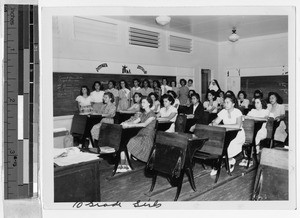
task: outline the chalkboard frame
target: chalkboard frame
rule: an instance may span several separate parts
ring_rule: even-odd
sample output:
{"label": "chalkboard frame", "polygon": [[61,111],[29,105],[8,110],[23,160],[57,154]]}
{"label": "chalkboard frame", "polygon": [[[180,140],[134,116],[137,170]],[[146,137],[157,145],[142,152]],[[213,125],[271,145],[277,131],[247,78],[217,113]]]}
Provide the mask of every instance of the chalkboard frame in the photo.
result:
{"label": "chalkboard frame", "polygon": [[136,78],[143,82],[144,79],[153,80],[158,80],[161,82],[163,78],[167,78],[168,81],[176,81],[176,76],[151,75],[143,74],[110,74],[88,73],[84,73],[62,72],[53,72],[53,116],[61,116],[72,115],[78,113],[77,104],[75,100],[80,93],[80,87],[83,85],[87,85],[92,92],[92,86],[95,81],[100,81],[104,87],[103,90],[107,90],[107,85],[109,80],[114,80],[118,83],[119,81],[123,79],[128,82],[128,84],[131,88],[133,85],[132,80]]}

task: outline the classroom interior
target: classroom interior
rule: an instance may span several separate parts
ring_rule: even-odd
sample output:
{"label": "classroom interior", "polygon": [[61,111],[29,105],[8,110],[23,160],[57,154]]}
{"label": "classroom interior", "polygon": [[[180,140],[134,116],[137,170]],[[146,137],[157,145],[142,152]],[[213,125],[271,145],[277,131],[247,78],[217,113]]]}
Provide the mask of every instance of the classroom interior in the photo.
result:
{"label": "classroom interior", "polygon": [[[209,83],[213,79],[217,80],[221,89],[225,92],[230,89],[237,95],[239,91],[245,89],[250,90],[247,98],[251,101],[254,89],[263,89],[265,99],[271,91],[278,92],[283,97],[286,114],[288,114],[288,84],[289,24],[287,15],[170,15],[171,20],[165,25],[158,24],[154,15],[132,16],[128,15],[116,16],[76,15],[72,16],[52,16],[53,75],[53,146],[56,150],[64,148],[64,141],[67,135],[71,133],[74,114],[78,114],[76,98],[80,91],[80,86],[87,85],[91,90],[94,77],[107,81],[111,78],[119,82],[119,78],[154,77],[175,79],[179,88],[181,79],[193,80],[195,90],[200,96],[200,101],[204,103]],[[131,160],[133,171],[111,175],[114,168],[114,158],[103,155],[100,162],[94,163],[89,166],[89,172],[81,175],[84,180],[94,172],[98,178],[88,182],[84,181],[77,183],[82,185],[78,194],[92,201],[112,202],[119,201],[173,201],[178,189],[170,180],[163,176],[158,175],[153,192],[149,192],[154,176],[146,170],[146,163],[138,161]],[[190,176],[184,175],[178,201],[249,201],[253,200],[254,186],[258,184],[257,176],[264,166],[257,163],[249,167],[236,165],[235,169],[231,174],[226,170],[226,166],[222,166],[217,183],[214,176],[210,176],[211,163],[206,164],[196,161],[192,168],[192,183]],[[280,181],[273,186],[278,188],[278,193],[272,193],[272,197],[276,196],[280,200],[288,200],[288,155],[288,140],[277,149],[267,149],[259,158],[268,158],[263,162],[273,171],[273,181],[279,178]],[[146,46],[136,45],[131,41],[130,34],[132,28],[154,32],[159,35],[157,42],[154,47],[145,42]],[[57,199],[54,195],[55,202],[64,202],[67,194],[62,192],[75,191],[67,188],[62,183],[69,183],[81,176],[70,177],[64,177],[66,170],[58,173],[60,179],[54,180],[54,193],[60,193]],[[184,49],[180,51],[171,48],[171,37],[180,39]],[[240,39],[234,42],[228,40],[234,28]],[[277,158],[283,163],[277,168],[272,162]],[[122,69],[125,64],[130,73],[122,73]],[[77,199],[74,193],[74,201],[86,201],[81,198]],[[243,157],[241,152],[236,159],[240,161]],[[86,169],[87,165],[81,164],[77,166]],[[77,168],[72,166],[72,174]],[[95,188],[86,188],[89,186],[98,186]],[[193,190],[193,182],[196,188]],[[95,194],[95,190],[100,193]]]}

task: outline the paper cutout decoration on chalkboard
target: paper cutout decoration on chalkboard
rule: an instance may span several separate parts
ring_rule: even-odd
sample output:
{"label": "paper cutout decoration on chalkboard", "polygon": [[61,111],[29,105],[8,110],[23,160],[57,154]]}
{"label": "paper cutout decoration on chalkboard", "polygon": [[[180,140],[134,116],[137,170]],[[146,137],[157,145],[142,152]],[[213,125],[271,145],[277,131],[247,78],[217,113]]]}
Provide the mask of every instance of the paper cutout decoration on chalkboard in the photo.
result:
{"label": "paper cutout decoration on chalkboard", "polygon": [[125,74],[131,74],[131,73],[130,69],[126,69],[129,68],[125,65],[123,65],[122,68],[122,73]]}
{"label": "paper cutout decoration on chalkboard", "polygon": [[138,69],[142,70],[144,74],[147,74],[147,72],[142,66],[138,65],[137,68]]}
{"label": "paper cutout decoration on chalkboard", "polygon": [[100,69],[104,67],[108,67],[107,63],[102,63],[104,64],[100,64],[96,69],[96,70],[98,73]]}

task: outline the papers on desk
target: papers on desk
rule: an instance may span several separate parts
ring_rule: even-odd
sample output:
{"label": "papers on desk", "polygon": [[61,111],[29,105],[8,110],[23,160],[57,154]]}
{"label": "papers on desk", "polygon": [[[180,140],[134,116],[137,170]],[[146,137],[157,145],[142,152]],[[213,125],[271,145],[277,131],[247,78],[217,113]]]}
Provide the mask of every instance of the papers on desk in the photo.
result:
{"label": "papers on desk", "polygon": [[54,163],[58,165],[59,166],[65,166],[73,164],[95,160],[99,159],[99,154],[95,154],[82,152],[76,147],[70,147],[72,148],[56,149],[55,147],[54,152]]}
{"label": "papers on desk", "polygon": [[102,146],[104,147],[100,147],[100,153],[114,153],[115,151],[115,149],[111,147],[107,146]]}

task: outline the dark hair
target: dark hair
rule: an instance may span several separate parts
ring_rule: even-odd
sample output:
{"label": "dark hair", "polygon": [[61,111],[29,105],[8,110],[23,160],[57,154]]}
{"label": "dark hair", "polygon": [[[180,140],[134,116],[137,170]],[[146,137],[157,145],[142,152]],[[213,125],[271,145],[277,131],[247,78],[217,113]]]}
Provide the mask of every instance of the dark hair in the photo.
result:
{"label": "dark hair", "polygon": [[100,81],[95,81],[93,84],[92,88],[93,92],[95,89],[96,91],[95,86],[97,83],[100,85],[100,89],[98,90],[103,90],[103,87]]}
{"label": "dark hair", "polygon": [[115,89],[116,84],[116,81],[112,80],[108,80],[110,81],[107,83],[112,83]]}
{"label": "dark hair", "polygon": [[192,97],[196,97],[200,103],[200,95],[198,93],[194,93],[191,95],[191,99]]}
{"label": "dark hair", "polygon": [[230,90],[227,90],[225,94],[226,95],[231,95],[235,96],[234,92]]}
{"label": "dark hair", "polygon": [[90,93],[90,89],[85,85],[83,85],[82,87],[81,85],[80,92],[81,97],[83,95],[82,90],[84,88],[88,89],[87,90],[87,94],[89,97]]}
{"label": "dark hair", "polygon": [[185,86],[187,84],[187,81],[184,79],[180,79],[180,85],[183,81]]}
{"label": "dark hair", "polygon": [[243,94],[245,99],[247,98],[247,93],[246,95],[245,91],[242,91],[242,90],[238,92],[237,98],[239,99],[239,95],[242,94]]}
{"label": "dark hair", "polygon": [[104,95],[106,95],[111,99],[111,103],[115,102],[114,101],[114,95],[110,92],[105,92]]}
{"label": "dark hair", "polygon": [[173,90],[168,90],[167,93],[172,95],[172,97],[176,99],[177,97],[176,91],[175,93]]}
{"label": "dark hair", "polygon": [[122,87],[121,86],[121,82],[124,82],[125,84],[125,88],[129,89],[128,83],[123,79],[119,81],[120,90]]}
{"label": "dark hair", "polygon": [[172,82],[176,83],[175,84],[175,88],[177,85],[177,84],[176,80],[172,80],[170,85],[172,85]]}
{"label": "dark hair", "polygon": [[[262,105],[262,109],[267,109],[267,103],[264,99],[260,98],[257,98],[254,100],[259,99]],[[254,104],[255,106],[255,103]]]}
{"label": "dark hair", "polygon": [[142,94],[138,92],[135,92],[133,95],[133,102],[136,103],[137,103],[135,100],[135,95],[137,95],[141,98],[142,98]]}
{"label": "dark hair", "polygon": [[164,79],[165,80],[166,80],[167,85],[168,84],[168,80],[165,76],[163,79],[162,77],[162,83]]}
{"label": "dark hair", "polygon": [[147,100],[150,105],[149,104],[150,109],[153,105],[153,99],[152,101],[151,97],[147,96],[143,96],[141,100],[141,101],[145,99]]}
{"label": "dark hair", "polygon": [[131,81],[133,81],[133,85],[134,85],[134,81],[135,81],[139,82],[137,83],[140,84],[140,80],[136,78],[135,78]]}
{"label": "dark hair", "polygon": [[[255,90],[253,96],[254,99],[260,97],[258,98],[263,98],[263,92],[260,90]],[[256,96],[257,93],[259,96]]]}
{"label": "dark hair", "polygon": [[153,86],[155,82],[156,83],[158,88],[162,87],[161,86],[160,82],[158,80],[154,80],[153,82]]}
{"label": "dark hair", "polygon": [[[192,97],[193,94],[196,94],[195,90],[189,90],[188,95],[190,97]],[[192,93],[192,94],[189,93],[193,92]]]}
{"label": "dark hair", "polygon": [[206,100],[208,100],[208,95],[209,93],[213,96],[213,100],[214,102],[217,98],[217,93],[213,90],[208,90],[207,94],[206,95]]}
{"label": "dark hair", "polygon": [[158,100],[158,96],[155,92],[151,92],[151,94],[150,92],[148,96],[151,97],[152,94],[155,98],[155,100]]}
{"label": "dark hair", "polygon": [[150,83],[148,79],[144,79],[142,83],[142,87],[144,88],[144,83],[147,82],[149,89],[150,87]]}
{"label": "dark hair", "polygon": [[224,98],[225,94],[224,91],[220,90],[222,91],[219,91],[219,97],[222,92]]}
{"label": "dark hair", "polygon": [[188,79],[188,82],[192,82],[193,84],[193,80],[192,79]]}
{"label": "dark hair", "polygon": [[230,94],[226,94],[224,97],[224,101],[226,98],[229,98],[234,105],[235,108],[238,108],[238,105],[237,100],[235,96],[235,95]]}
{"label": "dark hair", "polygon": [[268,103],[270,103],[269,99],[271,95],[274,95],[276,97],[276,101],[278,104],[282,104],[283,102],[283,100],[281,96],[276,92],[269,92],[268,95]]}
{"label": "dark hair", "polygon": [[168,94],[165,94],[161,97],[163,101],[163,99],[169,99],[167,100],[171,102],[171,105],[173,105],[175,101],[173,97],[172,96]]}

